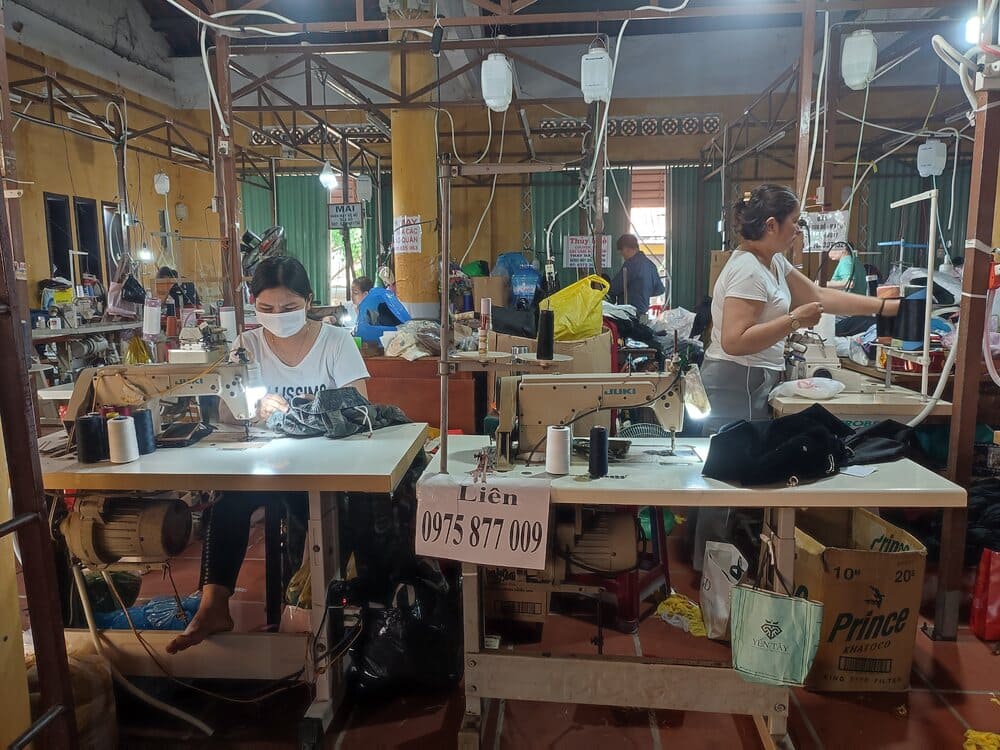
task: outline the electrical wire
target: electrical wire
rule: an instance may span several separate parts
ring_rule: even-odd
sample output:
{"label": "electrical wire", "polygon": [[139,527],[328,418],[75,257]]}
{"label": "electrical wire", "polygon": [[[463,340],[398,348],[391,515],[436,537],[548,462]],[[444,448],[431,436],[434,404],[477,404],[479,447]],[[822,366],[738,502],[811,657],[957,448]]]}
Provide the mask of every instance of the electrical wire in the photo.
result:
{"label": "electrical wire", "polygon": [[[611,94],[605,106],[603,119],[599,128],[594,146],[594,157],[587,177],[576,200],[554,218],[546,228],[545,237],[546,262],[548,266],[554,266],[554,260],[551,250],[551,237],[553,228],[560,219],[579,205],[589,190],[595,175],[603,143],[606,137],[610,107]],[[612,64],[610,86],[609,91],[613,92],[617,69],[624,33],[632,18],[630,16],[623,21],[616,39],[615,52]],[[679,5],[668,8],[646,5],[638,7],[634,11],[641,11],[645,10],[661,12],[668,15],[684,9],[688,4],[690,0],[683,0]]]}
{"label": "electrical wire", "polygon": [[803,202],[807,200],[809,183],[811,178],[818,141],[819,140],[821,107],[825,89],[824,85],[829,54],[830,38],[830,11],[825,11],[824,39],[817,88],[815,120],[813,124],[813,137],[807,169],[805,175],[805,180],[800,197]]}
{"label": "electrical wire", "polygon": [[481,155],[472,162],[467,162],[462,159],[457,151],[455,123],[450,111],[444,108],[438,107],[430,107],[437,112],[443,112],[449,119],[452,138],[452,151],[457,161],[461,164],[480,164],[488,154],[491,146],[493,130],[492,125],[492,111],[487,107],[488,123],[488,138],[487,143]]}
{"label": "electrical wire", "polygon": [[[478,237],[485,219],[491,208],[495,195],[496,186],[499,175],[497,172],[493,177],[490,195],[486,205],[480,218],[475,231],[461,260],[459,266],[464,265]],[[509,108],[504,111],[501,125],[500,142],[497,165],[502,163],[505,135],[506,121]]]}
{"label": "electrical wire", "polygon": [[[214,735],[214,730],[208,725],[196,717],[158,699],[139,689],[118,670],[113,661],[109,659],[108,664],[113,677],[126,691],[145,703],[189,724],[209,736]],[[92,642],[98,654],[104,657],[104,650],[97,628],[89,596],[87,592],[81,569],[79,565],[72,565],[73,578],[82,604],[85,618],[91,637]]]}
{"label": "electrical wire", "polygon": [[859,130],[859,135],[856,156],[854,163],[854,170],[852,178],[852,187],[850,195],[841,210],[850,210],[853,204],[853,200],[858,186],[857,174],[860,158],[860,153],[863,141],[864,128],[868,105],[870,89],[870,81],[865,88],[865,94],[861,120],[861,126]]}

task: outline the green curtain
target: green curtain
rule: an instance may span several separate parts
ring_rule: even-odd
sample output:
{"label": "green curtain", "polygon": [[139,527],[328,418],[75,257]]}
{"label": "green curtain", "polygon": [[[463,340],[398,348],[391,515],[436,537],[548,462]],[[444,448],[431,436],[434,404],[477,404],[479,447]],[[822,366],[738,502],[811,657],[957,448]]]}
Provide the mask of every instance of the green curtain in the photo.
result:
{"label": "green curtain", "polygon": [[260,235],[274,224],[272,212],[272,191],[254,183],[243,181],[241,185],[241,191],[243,215],[243,228]]}
{"label": "green curtain", "polygon": [[[721,236],[718,230],[718,207],[721,202],[721,182],[718,176],[704,183],[703,212],[698,214],[698,184],[702,179],[701,169],[697,166],[677,166],[668,168],[668,234],[666,241],[671,270],[671,306],[692,310],[708,293],[707,286],[711,251],[721,250]],[[699,221],[702,226],[702,245],[698,245],[697,228]]]}
{"label": "green curtain", "polygon": [[[863,249],[865,262],[878,267],[884,279],[900,256],[898,247],[879,247],[878,242],[897,241],[901,237],[908,243],[927,243],[930,202],[923,202],[896,209],[889,208],[892,202],[916,194],[934,187],[935,179],[920,177],[912,160],[886,160],[879,163],[879,173],[868,177],[867,247]],[[939,191],[939,223],[951,253],[963,257],[968,215],[971,168],[967,162],[959,163],[955,181],[955,208],[952,220],[952,230],[947,230],[951,202],[952,164],[950,159],[947,169],[936,181]],[[905,265],[924,265],[926,254],[924,250],[906,249],[903,256]],[[857,211],[859,197],[855,195],[855,207]],[[941,233],[937,244],[941,246]]]}
{"label": "green curtain", "polygon": [[328,301],[330,284],[329,267],[331,250],[328,209],[328,192],[320,183],[316,175],[294,176],[279,175],[277,181],[278,223],[285,228],[288,254],[298,258],[303,264],[309,274],[317,304],[324,304]]}
{"label": "green curtain", "polygon": [[[579,193],[579,170],[567,170],[562,172],[533,174],[531,181],[533,248],[540,265],[544,266],[546,243],[546,230],[550,222],[568,206],[575,201]],[[628,211],[624,209],[612,183],[612,172],[619,191],[626,204],[630,203],[631,182],[629,172],[625,167],[608,171],[605,178],[605,193],[608,197],[609,211],[605,216],[605,233],[611,235],[613,240],[621,234],[629,231]],[[562,267],[563,237],[581,234],[580,211],[575,209],[561,218],[553,228],[551,238],[551,250],[556,262],[556,266],[561,286],[577,281],[578,269],[566,269]],[[621,266],[621,258],[613,251],[611,275]]]}
{"label": "green curtain", "polygon": [[374,200],[368,202],[365,209],[364,246],[364,274],[373,280],[378,287],[382,285],[377,277],[378,263],[380,249],[378,241],[378,222],[381,222],[382,248],[391,243],[392,223],[392,198],[391,177],[389,173],[383,173],[375,189],[380,199],[380,216],[375,215],[377,205]]}

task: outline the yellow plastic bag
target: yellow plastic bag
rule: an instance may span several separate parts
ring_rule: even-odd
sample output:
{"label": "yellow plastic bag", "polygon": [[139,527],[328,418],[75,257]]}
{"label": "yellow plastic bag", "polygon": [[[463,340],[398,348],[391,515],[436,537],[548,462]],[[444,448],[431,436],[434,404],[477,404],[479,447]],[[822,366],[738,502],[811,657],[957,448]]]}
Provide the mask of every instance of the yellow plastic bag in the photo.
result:
{"label": "yellow plastic bag", "polygon": [[579,340],[599,335],[602,329],[602,302],[610,287],[609,283],[599,276],[591,275],[558,291],[540,303],[540,309],[550,309],[555,312],[554,329],[554,340],[559,341]]}

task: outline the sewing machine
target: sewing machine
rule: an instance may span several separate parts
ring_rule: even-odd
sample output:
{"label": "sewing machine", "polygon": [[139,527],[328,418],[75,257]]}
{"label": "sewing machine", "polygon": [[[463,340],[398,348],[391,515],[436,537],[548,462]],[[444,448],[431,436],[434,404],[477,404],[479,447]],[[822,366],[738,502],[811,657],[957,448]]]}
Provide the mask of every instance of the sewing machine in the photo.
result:
{"label": "sewing machine", "polygon": [[185,326],[181,331],[178,337],[180,345],[180,349],[169,349],[167,353],[168,362],[172,364],[208,364],[224,357],[228,349],[225,329],[219,326],[203,322],[196,326]]}
{"label": "sewing machine", "polygon": [[597,410],[648,407],[652,409],[660,425],[673,435],[682,429],[684,412],[681,381],[671,362],[663,373],[618,374],[614,373],[525,375],[501,378],[499,401],[499,426],[497,430],[497,468],[502,471],[511,469],[518,452],[527,454],[540,447],[545,438],[547,427],[551,425],[566,425]]}
{"label": "sewing machine", "polygon": [[248,422],[254,418],[258,401],[267,393],[261,377],[259,364],[243,362],[233,363],[222,361],[206,367],[203,363],[179,364],[120,365],[86,369],[80,373],[67,409],[65,420],[69,425],[83,415],[106,406],[126,406],[151,409],[155,430],[160,431],[160,414],[159,401],[164,398],[175,398],[205,396],[217,396],[226,404],[234,418],[242,422]]}

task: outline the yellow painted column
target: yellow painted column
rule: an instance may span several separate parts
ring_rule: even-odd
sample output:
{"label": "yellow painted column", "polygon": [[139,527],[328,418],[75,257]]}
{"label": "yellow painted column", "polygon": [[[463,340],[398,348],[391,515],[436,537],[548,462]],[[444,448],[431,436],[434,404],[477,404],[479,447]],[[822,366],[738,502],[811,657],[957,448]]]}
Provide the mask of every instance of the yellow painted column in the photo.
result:
{"label": "yellow painted column", "polygon": [[[405,242],[401,232],[394,231],[393,240],[397,294],[414,318],[437,319],[440,311],[439,296],[439,241],[434,222],[437,217],[437,160],[438,142],[434,111],[430,109],[395,109],[390,110],[393,214],[394,228],[401,217],[417,217],[416,221],[432,223],[419,225],[419,243],[413,239],[413,233],[407,233]],[[403,90],[402,68],[405,64],[405,91],[412,92],[432,83],[436,79],[435,60],[426,50],[422,52],[393,53],[390,65],[390,84],[397,93]],[[392,38],[398,40],[399,35],[394,33]],[[430,101],[428,94],[422,100]]]}
{"label": "yellow painted column", "polygon": [[[4,717],[0,722],[0,747],[6,747],[19,735],[26,730],[30,723],[30,709],[22,639],[20,614],[13,549],[13,535],[8,535],[0,541],[0,673],[5,677],[0,683],[0,704],[3,708]],[[9,477],[3,443],[3,432],[0,428],[0,522],[9,520],[11,516],[9,498]]]}

